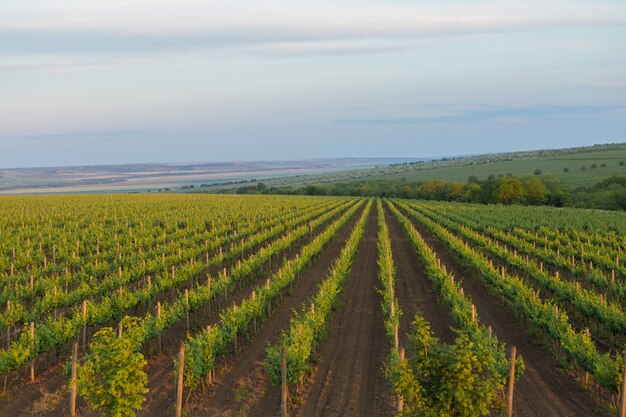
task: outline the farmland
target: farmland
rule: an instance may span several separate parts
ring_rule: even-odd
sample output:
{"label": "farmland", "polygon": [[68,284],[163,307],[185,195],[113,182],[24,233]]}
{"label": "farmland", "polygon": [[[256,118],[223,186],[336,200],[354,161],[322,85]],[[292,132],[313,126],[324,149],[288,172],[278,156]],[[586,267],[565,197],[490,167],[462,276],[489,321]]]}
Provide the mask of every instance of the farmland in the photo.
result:
{"label": "farmland", "polygon": [[[187,416],[279,416],[283,408],[289,416],[393,416],[402,408],[405,415],[499,415],[506,412],[511,391],[515,416],[615,416],[623,400],[624,354],[626,339],[626,216],[620,212],[561,208],[484,205],[412,200],[339,197],[186,194],[182,195],[93,195],[1,197],[0,203],[0,371],[3,385],[0,416],[70,416],[72,392],[76,392],[76,415],[176,416],[178,409]],[[118,386],[105,385],[117,377]]]}

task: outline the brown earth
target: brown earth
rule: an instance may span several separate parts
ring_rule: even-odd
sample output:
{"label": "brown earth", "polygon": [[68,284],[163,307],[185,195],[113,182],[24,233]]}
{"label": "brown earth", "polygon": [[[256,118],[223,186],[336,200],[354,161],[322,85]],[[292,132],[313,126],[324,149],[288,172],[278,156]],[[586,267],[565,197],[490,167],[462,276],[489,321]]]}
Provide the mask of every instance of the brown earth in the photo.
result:
{"label": "brown earth", "polygon": [[266,416],[278,413],[280,402],[278,394],[278,388],[272,387],[264,372],[258,372],[258,368],[265,357],[265,349],[268,344],[274,342],[279,336],[281,331],[288,323],[292,316],[292,312],[300,307],[306,299],[314,294],[318,285],[326,275],[332,263],[338,256],[363,208],[360,208],[332,240],[307,271],[301,274],[291,293],[284,296],[283,301],[264,322],[260,331],[254,338],[253,342],[245,346],[237,356],[226,363],[225,370],[219,377],[205,399],[192,404],[193,409],[190,415],[208,415],[216,416],[237,415],[242,402],[235,398],[234,389],[241,386],[240,381],[254,378],[255,390],[264,393],[263,397],[253,402],[251,412]]}
{"label": "brown earth", "polygon": [[429,322],[434,333],[444,343],[452,343],[456,335],[450,330],[453,325],[446,307],[438,302],[438,295],[433,292],[430,281],[410,241],[392,214],[386,209],[386,220],[389,230],[392,252],[396,269],[396,296],[403,312],[400,320],[399,333],[400,346],[407,346],[407,336],[410,331],[410,326],[416,314],[420,314]]}
{"label": "brown earth", "polygon": [[548,417],[554,416],[565,417],[588,417],[609,416],[608,412],[597,406],[592,396],[576,383],[572,377],[558,370],[558,364],[552,354],[544,347],[532,341],[524,326],[509,309],[492,296],[484,286],[461,266],[456,257],[448,252],[445,246],[417,222],[411,221],[425,240],[441,259],[442,264],[461,281],[466,295],[472,299],[480,320],[484,325],[491,326],[495,334],[507,347],[516,346],[518,354],[522,356],[526,367],[525,372],[515,387],[514,406],[514,416],[525,416]]}
{"label": "brown earth", "polygon": [[340,307],[333,318],[332,325],[328,338],[320,348],[318,364],[314,380],[303,405],[296,415],[305,416],[393,416],[392,398],[382,369],[389,349],[383,323],[383,316],[380,306],[380,297],[376,290],[378,286],[377,267],[377,221],[375,205],[370,213],[363,238],[340,300]]}

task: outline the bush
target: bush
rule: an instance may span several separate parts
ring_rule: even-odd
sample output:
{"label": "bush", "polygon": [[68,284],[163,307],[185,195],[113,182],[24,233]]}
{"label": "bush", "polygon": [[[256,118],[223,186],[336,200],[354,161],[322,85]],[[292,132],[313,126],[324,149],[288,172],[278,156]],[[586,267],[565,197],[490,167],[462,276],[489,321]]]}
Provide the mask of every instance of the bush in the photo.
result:
{"label": "bush", "polygon": [[569,168],[568,167],[564,167],[563,170],[563,172],[569,172]]}
{"label": "bush", "polygon": [[535,168],[534,175],[539,176],[537,175],[542,175],[543,173],[541,169],[536,169]]}
{"label": "bush", "polygon": [[90,346],[90,353],[85,356],[82,363],[77,367],[77,383],[80,394],[93,409],[103,408],[105,417],[134,417],[144,402],[144,394],[148,392],[147,386],[147,375],[143,369],[147,362],[138,350],[140,338],[138,332],[140,328],[136,325],[136,318],[126,318],[121,321],[125,332],[123,338],[118,338],[116,331],[109,327],[99,330],[94,336]]}

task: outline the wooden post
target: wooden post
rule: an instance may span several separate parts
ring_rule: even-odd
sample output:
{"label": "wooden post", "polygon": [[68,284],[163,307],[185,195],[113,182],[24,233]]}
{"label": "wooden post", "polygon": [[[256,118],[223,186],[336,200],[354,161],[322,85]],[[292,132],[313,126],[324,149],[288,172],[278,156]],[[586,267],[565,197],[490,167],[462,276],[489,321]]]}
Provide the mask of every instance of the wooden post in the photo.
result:
{"label": "wooden post", "polygon": [[[403,402],[403,398],[402,396],[398,396],[397,401],[397,411],[402,413],[404,404]],[[401,361],[404,361],[405,359],[405,352],[404,348],[400,348],[399,353]]]}
{"label": "wooden post", "polygon": [[471,306],[471,321],[474,322],[476,321],[476,311],[475,306],[473,303]]}
{"label": "wooden post", "polygon": [[71,376],[71,387],[70,410],[70,417],[76,417],[76,408],[77,386],[77,381],[76,383],[77,375],[76,371],[77,363],[78,347],[78,343],[76,340],[73,345],[72,359]]}
{"label": "wooden post", "polygon": [[394,325],[394,345],[397,350],[399,346],[399,339],[398,330],[398,326],[396,325]]}
{"label": "wooden post", "polygon": [[516,347],[512,345],[511,349],[510,370],[508,389],[508,395],[507,416],[512,417],[513,413],[513,405],[514,383],[515,371],[516,351]]}
{"label": "wooden post", "polygon": [[86,339],[87,321],[87,301],[83,299],[83,306],[82,310],[83,316],[83,326],[82,339],[84,351],[88,350],[87,349]]}
{"label": "wooden post", "polygon": [[176,417],[182,417],[182,407],[183,385],[184,361],[184,355],[185,349],[184,344],[181,344],[179,358],[178,380],[177,391],[176,413]]}
{"label": "wooden post", "polygon": [[188,289],[185,289],[185,302],[186,322],[186,328],[188,331],[190,327],[189,320],[189,293]]}
{"label": "wooden post", "polygon": [[287,367],[286,352],[287,351],[283,350],[281,360],[281,417],[289,417],[287,406],[288,408],[288,397],[287,374]]}
{"label": "wooden post", "polygon": [[30,322],[30,334],[31,346],[30,344],[31,351],[31,355],[33,355],[33,358],[31,362],[30,373],[30,379],[31,383],[35,383],[35,375],[34,371],[35,365],[35,357],[34,353],[35,349],[35,335],[34,322]]}
{"label": "wooden post", "polygon": [[620,402],[619,411],[620,412],[619,416],[622,417],[626,417],[626,353],[624,356],[624,372],[622,375],[622,401]]}
{"label": "wooden post", "polygon": [[[212,383],[213,369],[210,369],[207,374],[207,381],[210,386]],[[207,325],[207,336],[210,343],[211,330],[211,326],[209,325]]]}
{"label": "wooden post", "polygon": [[[161,304],[159,300],[157,303],[157,318],[160,324],[161,318]],[[162,349],[162,340],[161,331],[159,331],[158,336],[158,349],[160,353]]]}

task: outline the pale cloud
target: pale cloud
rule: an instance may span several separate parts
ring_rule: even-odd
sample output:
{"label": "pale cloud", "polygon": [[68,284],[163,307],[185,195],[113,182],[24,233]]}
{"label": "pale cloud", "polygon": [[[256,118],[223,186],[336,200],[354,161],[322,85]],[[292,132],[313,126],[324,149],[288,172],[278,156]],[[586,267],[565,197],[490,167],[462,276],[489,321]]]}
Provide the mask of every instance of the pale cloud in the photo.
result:
{"label": "pale cloud", "polygon": [[7,1],[0,9],[0,52],[22,55],[50,53],[69,54],[131,54],[139,52],[164,52],[208,48],[243,47],[252,52],[286,55],[372,53],[408,48],[407,43],[417,40],[438,37],[589,27],[626,26],[626,6],[618,3],[595,4],[593,8],[580,2],[524,2],[523,6],[515,2],[474,2],[470,5],[460,2],[423,3],[410,7],[403,3],[341,2],[318,2],[196,1],[178,2],[157,0],[128,2],[97,1],[44,1],[35,6],[29,2]]}

